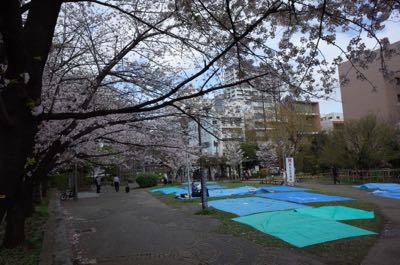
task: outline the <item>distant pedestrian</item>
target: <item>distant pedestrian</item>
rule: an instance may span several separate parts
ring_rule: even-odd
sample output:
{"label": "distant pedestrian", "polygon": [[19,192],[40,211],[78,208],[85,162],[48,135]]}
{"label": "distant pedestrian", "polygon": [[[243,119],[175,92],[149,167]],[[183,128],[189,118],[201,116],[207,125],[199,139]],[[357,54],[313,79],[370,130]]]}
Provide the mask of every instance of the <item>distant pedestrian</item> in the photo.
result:
{"label": "distant pedestrian", "polygon": [[192,197],[201,197],[201,185],[197,184],[193,181],[191,185],[191,192]]}
{"label": "distant pedestrian", "polygon": [[125,187],[125,192],[128,193],[129,193],[130,189],[129,185],[128,183]]}
{"label": "distant pedestrian", "polygon": [[340,183],[340,181],[338,179],[339,175],[337,167],[334,165],[332,167],[332,173],[334,184]]}
{"label": "distant pedestrian", "polygon": [[99,193],[100,193],[101,185],[101,176],[100,178],[99,176],[95,178],[96,192]]}
{"label": "distant pedestrian", "polygon": [[167,185],[168,181],[168,175],[165,173],[164,172],[162,179],[161,177],[161,182],[165,185]]}
{"label": "distant pedestrian", "polygon": [[113,179],[114,185],[116,192],[120,192],[119,191],[120,180],[118,176],[115,176]]}

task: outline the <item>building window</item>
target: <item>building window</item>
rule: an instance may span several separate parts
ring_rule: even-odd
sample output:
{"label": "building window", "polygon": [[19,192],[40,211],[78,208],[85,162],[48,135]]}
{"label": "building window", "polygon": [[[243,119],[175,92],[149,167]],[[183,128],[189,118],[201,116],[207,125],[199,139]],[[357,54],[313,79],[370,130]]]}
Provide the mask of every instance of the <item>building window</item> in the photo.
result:
{"label": "building window", "polygon": [[400,102],[400,94],[397,94],[397,100],[399,104]]}

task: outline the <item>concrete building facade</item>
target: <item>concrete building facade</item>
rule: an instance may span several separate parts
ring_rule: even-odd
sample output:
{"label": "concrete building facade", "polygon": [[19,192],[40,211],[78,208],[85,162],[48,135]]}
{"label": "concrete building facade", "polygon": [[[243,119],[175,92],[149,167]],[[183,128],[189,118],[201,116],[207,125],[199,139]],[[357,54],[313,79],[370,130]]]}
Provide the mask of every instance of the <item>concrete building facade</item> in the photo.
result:
{"label": "concrete building facade", "polygon": [[[341,81],[341,91],[343,108],[344,120],[348,120],[359,119],[369,114],[373,114],[392,125],[400,126],[400,41],[390,45],[389,48],[396,50],[391,58],[384,59],[392,75],[386,76],[380,71],[381,67],[381,61],[379,56],[371,63],[369,64],[367,70],[357,67],[358,71],[352,66],[351,62],[345,62],[339,65],[339,73]],[[357,78],[361,73],[368,80]]]}
{"label": "concrete building facade", "polygon": [[343,113],[328,113],[330,114],[321,115],[321,130],[327,132],[339,127],[343,125],[344,124]]}

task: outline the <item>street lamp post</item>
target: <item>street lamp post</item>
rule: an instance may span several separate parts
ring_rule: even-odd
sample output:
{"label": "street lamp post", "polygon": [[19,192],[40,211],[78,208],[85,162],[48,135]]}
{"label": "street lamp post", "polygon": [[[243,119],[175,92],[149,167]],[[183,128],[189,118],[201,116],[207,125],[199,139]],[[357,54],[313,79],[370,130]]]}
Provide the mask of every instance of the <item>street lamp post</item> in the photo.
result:
{"label": "street lamp post", "polygon": [[74,167],[74,188],[73,192],[74,196],[74,200],[78,200],[78,184],[77,167],[77,163],[75,160]]}
{"label": "street lamp post", "polygon": [[207,197],[207,193],[205,177],[202,164],[202,147],[201,128],[201,122],[199,118],[198,120],[198,136],[200,152],[200,158],[199,163],[201,182],[201,193],[202,209],[206,209],[208,206]]}

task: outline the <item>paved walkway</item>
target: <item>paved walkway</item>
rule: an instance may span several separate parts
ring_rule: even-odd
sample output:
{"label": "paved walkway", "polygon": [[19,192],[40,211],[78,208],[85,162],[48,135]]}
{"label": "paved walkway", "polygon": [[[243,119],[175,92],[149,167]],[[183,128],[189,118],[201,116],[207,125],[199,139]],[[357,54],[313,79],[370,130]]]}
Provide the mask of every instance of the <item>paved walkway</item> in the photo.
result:
{"label": "paved walkway", "polygon": [[400,200],[393,199],[370,195],[368,191],[354,188],[349,185],[337,185],[302,183],[300,186],[326,191],[345,196],[372,203],[379,207],[384,217],[386,222],[384,231],[380,234],[380,239],[370,251],[362,263],[362,265],[400,265]]}
{"label": "paved walkway", "polygon": [[66,211],[71,240],[74,244],[75,264],[130,265],[170,265],[209,264],[222,265],[249,264],[294,265],[312,265],[323,264],[314,256],[302,253],[295,249],[283,249],[265,248],[244,239],[212,232],[221,224],[217,219],[207,216],[200,216],[186,213],[185,211],[177,210],[164,204],[143,190],[134,190],[130,193],[116,193],[109,190],[97,198],[90,198],[82,199],[77,202],[70,201],[63,204]]}

